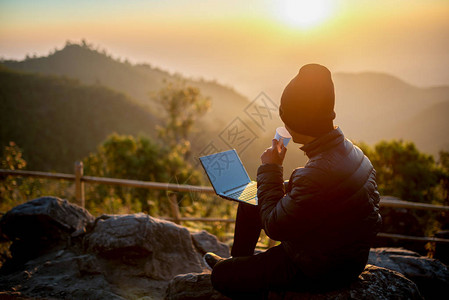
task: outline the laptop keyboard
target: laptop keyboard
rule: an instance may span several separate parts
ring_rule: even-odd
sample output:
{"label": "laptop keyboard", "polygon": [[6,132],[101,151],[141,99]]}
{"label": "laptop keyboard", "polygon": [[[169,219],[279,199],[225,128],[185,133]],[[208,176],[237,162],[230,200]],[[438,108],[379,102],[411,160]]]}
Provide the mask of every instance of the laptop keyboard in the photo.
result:
{"label": "laptop keyboard", "polygon": [[228,197],[235,198],[240,200],[247,201],[254,199],[257,195],[257,184],[252,184],[247,186],[246,186],[244,190],[238,191],[235,192],[227,195]]}

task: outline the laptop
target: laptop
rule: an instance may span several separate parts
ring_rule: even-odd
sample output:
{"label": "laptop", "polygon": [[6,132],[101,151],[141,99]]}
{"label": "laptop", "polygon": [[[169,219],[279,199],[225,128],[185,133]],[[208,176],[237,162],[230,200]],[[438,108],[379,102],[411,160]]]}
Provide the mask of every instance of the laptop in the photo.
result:
{"label": "laptop", "polygon": [[258,204],[257,193],[257,181],[251,181],[235,149],[230,150],[200,157],[199,159],[217,195],[223,198],[230,200],[247,203],[247,204],[256,205]]}

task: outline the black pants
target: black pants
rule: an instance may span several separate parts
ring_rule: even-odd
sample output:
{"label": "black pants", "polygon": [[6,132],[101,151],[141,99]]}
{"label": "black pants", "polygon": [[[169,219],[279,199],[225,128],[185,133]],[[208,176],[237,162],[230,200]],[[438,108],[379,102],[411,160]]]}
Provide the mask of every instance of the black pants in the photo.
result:
{"label": "black pants", "polygon": [[290,289],[305,278],[299,270],[288,257],[284,250],[282,245],[277,246],[259,254],[253,255],[262,227],[258,207],[246,204],[239,204],[236,220],[234,239],[234,243],[231,252],[232,258],[221,261],[214,267],[211,278],[214,288],[225,295],[234,299],[265,299],[270,289],[272,291]]}

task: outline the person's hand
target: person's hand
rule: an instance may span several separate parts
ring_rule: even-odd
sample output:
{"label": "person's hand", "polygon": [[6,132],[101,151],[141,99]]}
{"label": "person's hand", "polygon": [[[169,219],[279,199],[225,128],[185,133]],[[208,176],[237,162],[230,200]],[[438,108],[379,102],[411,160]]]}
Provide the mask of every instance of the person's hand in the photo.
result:
{"label": "person's hand", "polygon": [[272,140],[272,145],[271,147],[266,149],[261,156],[262,165],[263,164],[275,164],[282,165],[287,149],[284,145],[283,143],[283,139],[282,137],[279,141],[275,139]]}

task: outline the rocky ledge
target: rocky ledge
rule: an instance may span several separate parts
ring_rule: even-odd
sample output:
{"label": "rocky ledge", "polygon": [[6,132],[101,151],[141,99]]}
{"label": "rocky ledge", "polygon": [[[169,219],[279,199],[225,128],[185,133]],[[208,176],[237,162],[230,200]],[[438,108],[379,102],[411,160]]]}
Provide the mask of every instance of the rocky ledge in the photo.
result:
{"label": "rocky ledge", "polygon": [[[225,257],[229,256],[229,248],[206,231],[190,232],[187,228],[143,214],[121,215],[105,215],[95,218],[87,211],[64,200],[52,197],[45,197],[33,200],[16,207],[4,215],[0,221],[1,242],[9,242],[11,255],[4,263],[0,271],[0,298],[83,299],[228,299],[213,289],[210,283],[210,273],[205,267],[201,257],[208,250]],[[440,262],[407,250],[394,248],[378,248],[371,251],[368,265],[356,281],[346,288],[321,294],[313,293],[270,293],[269,299],[440,299],[442,295],[449,294],[449,272],[446,266]]]}

